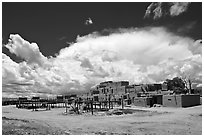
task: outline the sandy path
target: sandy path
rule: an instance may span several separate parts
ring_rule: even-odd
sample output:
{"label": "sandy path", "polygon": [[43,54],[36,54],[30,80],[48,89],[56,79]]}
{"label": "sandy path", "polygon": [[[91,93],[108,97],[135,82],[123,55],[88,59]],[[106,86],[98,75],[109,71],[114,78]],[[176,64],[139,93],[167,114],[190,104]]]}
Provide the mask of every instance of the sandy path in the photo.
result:
{"label": "sandy path", "polygon": [[148,110],[150,112],[140,112],[132,114],[123,115],[117,116],[101,116],[97,115],[91,116],[90,114],[76,115],[62,115],[65,109],[63,108],[59,108],[53,109],[49,111],[41,111],[33,112],[30,110],[22,109],[18,109],[13,106],[1,107],[3,108],[2,112],[3,112],[2,116],[9,118],[14,118],[37,121],[48,125],[55,128],[59,128],[66,131],[71,134],[202,134],[202,106],[198,106],[187,108],[167,108],[163,107],[159,108],[147,108],[133,107],[136,109]]}

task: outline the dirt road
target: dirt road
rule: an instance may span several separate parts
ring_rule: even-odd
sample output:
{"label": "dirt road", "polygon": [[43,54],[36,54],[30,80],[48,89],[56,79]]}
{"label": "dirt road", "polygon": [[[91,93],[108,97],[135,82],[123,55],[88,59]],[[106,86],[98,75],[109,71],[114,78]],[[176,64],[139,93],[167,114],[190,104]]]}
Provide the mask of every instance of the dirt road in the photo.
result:
{"label": "dirt road", "polygon": [[[185,135],[202,135],[202,106],[198,106],[186,108],[171,108],[161,107],[151,108],[131,107],[131,109],[138,110],[145,110],[143,111],[137,111],[133,114],[119,115],[106,115],[103,113],[94,113],[94,115],[89,114],[75,115],[63,115],[65,108],[57,108],[47,111],[38,111],[32,112],[32,110],[18,109],[14,106],[3,106],[2,109],[2,126],[3,134],[72,134],[76,135],[84,134],[82,135],[101,134],[107,134],[109,135],[114,134],[146,135],[150,135],[154,134],[161,135],[176,135],[180,134]],[[20,130],[21,128],[25,128],[26,133],[15,132],[16,129]]]}

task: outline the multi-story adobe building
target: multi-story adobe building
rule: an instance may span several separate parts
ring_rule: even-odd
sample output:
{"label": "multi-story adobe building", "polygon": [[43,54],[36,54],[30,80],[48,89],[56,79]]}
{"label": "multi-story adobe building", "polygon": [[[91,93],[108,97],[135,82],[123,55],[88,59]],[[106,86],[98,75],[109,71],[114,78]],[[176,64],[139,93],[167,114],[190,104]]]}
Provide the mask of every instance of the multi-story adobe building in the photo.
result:
{"label": "multi-story adobe building", "polygon": [[133,104],[136,98],[141,97],[145,97],[152,92],[157,91],[167,90],[167,88],[166,84],[137,84],[129,85],[129,82],[127,81],[120,81],[116,82],[110,81],[104,81],[106,82],[102,82],[98,85],[95,88],[91,89],[90,95],[91,95],[94,101],[104,101],[113,100],[118,101],[122,99],[127,103],[125,104]]}
{"label": "multi-story adobe building", "polygon": [[142,93],[147,92],[147,89],[143,86],[145,85],[129,85],[129,82],[127,81],[120,81],[116,82],[110,81],[105,81],[107,82],[102,82],[93,89],[91,89],[91,93],[94,99],[94,101],[101,101],[110,99],[113,100],[117,100],[121,98],[126,99],[126,100],[133,99],[134,101],[134,97],[136,97],[140,95]]}

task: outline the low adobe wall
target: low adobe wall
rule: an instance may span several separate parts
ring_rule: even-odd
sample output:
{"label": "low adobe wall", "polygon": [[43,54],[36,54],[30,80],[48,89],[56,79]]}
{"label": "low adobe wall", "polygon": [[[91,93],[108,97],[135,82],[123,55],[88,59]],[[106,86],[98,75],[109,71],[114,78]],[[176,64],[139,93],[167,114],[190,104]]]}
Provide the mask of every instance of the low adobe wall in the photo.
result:
{"label": "low adobe wall", "polygon": [[200,95],[182,95],[182,107],[188,107],[193,106],[200,105]]}
{"label": "low adobe wall", "polygon": [[164,95],[163,98],[163,106],[168,107],[188,107],[198,105],[200,104],[200,95]]}

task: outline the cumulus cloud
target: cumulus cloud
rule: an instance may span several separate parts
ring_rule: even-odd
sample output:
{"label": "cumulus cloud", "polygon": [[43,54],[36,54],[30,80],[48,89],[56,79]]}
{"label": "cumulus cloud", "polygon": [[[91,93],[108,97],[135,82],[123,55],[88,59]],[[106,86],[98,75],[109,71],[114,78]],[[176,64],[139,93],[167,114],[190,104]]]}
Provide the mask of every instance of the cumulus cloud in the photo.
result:
{"label": "cumulus cloud", "polygon": [[93,24],[93,22],[91,18],[89,18],[85,21],[85,25],[89,25]]}
{"label": "cumulus cloud", "polygon": [[10,36],[9,43],[4,46],[9,49],[9,51],[17,56],[22,58],[22,59],[26,60],[26,62],[30,64],[35,63],[41,66],[43,65],[47,58],[44,56],[42,54],[39,49],[38,45],[35,43],[31,43],[23,39],[20,35],[16,34],[15,35],[11,34]]}
{"label": "cumulus cloud", "polygon": [[[150,83],[161,82],[168,78],[172,78],[176,76],[181,76],[184,74],[190,74],[195,83],[200,84],[202,81],[202,64],[201,41],[187,37],[179,36],[162,27],[147,27],[143,28],[119,29],[119,30],[104,36],[97,32],[81,37],[77,37],[76,42],[71,44],[70,46],[60,50],[56,57],[47,58],[43,56],[38,47],[32,48],[32,44],[20,38],[18,39],[13,38],[13,43],[9,42],[6,46],[10,49],[11,52],[27,60],[19,63],[14,62],[6,55],[2,53],[3,80],[4,85],[3,87],[4,95],[9,95],[27,93],[27,95],[47,95],[64,94],[76,92],[83,92],[88,91],[93,86],[102,81],[109,80],[117,81],[120,80],[127,80],[131,83]],[[24,48],[30,52],[32,51],[39,52],[38,54],[30,54],[30,56],[37,56],[32,61],[28,60],[31,59],[25,55],[20,55],[19,52],[24,50]],[[38,67],[33,67],[33,63],[39,64],[39,60],[44,60],[49,64],[46,68],[43,62]],[[14,89],[11,83],[24,83],[31,83],[25,86],[20,84]],[[18,43],[19,39],[23,40]],[[39,49],[37,50],[30,50],[32,49]]]}
{"label": "cumulus cloud", "polygon": [[177,16],[187,11],[188,7],[190,3],[191,2],[154,2],[152,3],[147,7],[144,18],[150,17],[153,16],[153,19],[158,19],[162,17],[163,16],[169,15],[170,16]]}
{"label": "cumulus cloud", "polygon": [[173,16],[177,16],[186,11],[188,7],[189,3],[190,2],[173,2],[171,7],[170,8],[170,15]]}

